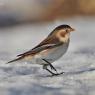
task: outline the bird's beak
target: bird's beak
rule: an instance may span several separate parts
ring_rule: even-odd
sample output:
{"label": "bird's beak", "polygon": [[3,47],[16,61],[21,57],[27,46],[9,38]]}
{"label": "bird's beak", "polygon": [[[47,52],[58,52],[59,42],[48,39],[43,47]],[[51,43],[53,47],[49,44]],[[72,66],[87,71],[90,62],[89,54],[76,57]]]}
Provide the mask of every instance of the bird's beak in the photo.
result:
{"label": "bird's beak", "polygon": [[71,31],[72,32],[76,30],[73,28],[70,29]]}

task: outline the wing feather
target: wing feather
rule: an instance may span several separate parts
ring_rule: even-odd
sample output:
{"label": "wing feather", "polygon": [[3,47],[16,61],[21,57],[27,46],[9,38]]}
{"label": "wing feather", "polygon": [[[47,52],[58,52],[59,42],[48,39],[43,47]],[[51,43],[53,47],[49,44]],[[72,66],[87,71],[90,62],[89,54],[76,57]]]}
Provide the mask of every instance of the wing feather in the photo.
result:
{"label": "wing feather", "polygon": [[55,48],[53,47],[58,46],[64,43],[60,42],[58,38],[54,36],[49,36],[51,37],[48,37],[44,40],[38,45],[32,49],[27,52],[23,53],[19,55],[16,56],[22,56],[33,55],[37,53],[42,51],[43,50],[51,48]]}

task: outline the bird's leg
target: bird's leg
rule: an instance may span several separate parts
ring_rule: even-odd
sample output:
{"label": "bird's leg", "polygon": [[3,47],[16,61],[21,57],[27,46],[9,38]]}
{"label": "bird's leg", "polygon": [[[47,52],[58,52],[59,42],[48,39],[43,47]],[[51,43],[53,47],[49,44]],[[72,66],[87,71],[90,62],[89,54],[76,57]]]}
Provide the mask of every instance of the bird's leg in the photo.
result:
{"label": "bird's leg", "polygon": [[47,71],[53,75],[50,76],[55,76],[63,74],[65,72],[58,73],[54,73],[47,68],[48,64],[44,64],[43,67],[43,69],[47,70]]}
{"label": "bird's leg", "polygon": [[51,68],[52,69],[56,71],[57,73],[57,71],[53,65],[45,59],[42,59],[47,63],[48,63]]}
{"label": "bird's leg", "polygon": [[[60,75],[64,73],[64,72],[59,73],[57,71],[52,64],[45,59],[41,59],[43,60],[47,63],[49,63],[44,65],[43,64],[43,69],[45,69],[52,74],[52,76]],[[54,69],[57,73],[54,73],[47,68],[48,64],[51,68],[52,69]]]}
{"label": "bird's leg", "polygon": [[44,64],[43,67],[43,69],[47,70],[48,72],[52,74],[52,76],[57,75],[51,71],[47,68],[48,64]]}

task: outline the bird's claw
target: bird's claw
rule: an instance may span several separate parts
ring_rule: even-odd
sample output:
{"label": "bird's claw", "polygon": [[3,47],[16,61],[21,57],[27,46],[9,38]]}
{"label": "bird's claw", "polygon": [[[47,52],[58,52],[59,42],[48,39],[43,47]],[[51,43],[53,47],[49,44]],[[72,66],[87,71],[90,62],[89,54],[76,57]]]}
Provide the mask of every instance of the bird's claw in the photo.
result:
{"label": "bird's claw", "polygon": [[57,76],[63,74],[65,72],[60,72],[62,73],[54,73],[50,76]]}

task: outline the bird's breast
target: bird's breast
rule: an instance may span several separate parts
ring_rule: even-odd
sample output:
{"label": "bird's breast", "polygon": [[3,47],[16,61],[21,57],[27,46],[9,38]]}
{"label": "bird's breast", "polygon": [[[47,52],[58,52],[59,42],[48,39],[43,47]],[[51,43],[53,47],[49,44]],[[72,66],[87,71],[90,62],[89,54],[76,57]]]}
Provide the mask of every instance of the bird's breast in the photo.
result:
{"label": "bird's breast", "polygon": [[69,40],[68,42],[63,44],[64,45],[58,46],[57,47],[52,49],[48,49],[42,52],[41,52],[40,56],[43,58],[48,60],[49,62],[53,62],[58,59],[63,55],[65,54],[67,50],[69,45]]}

